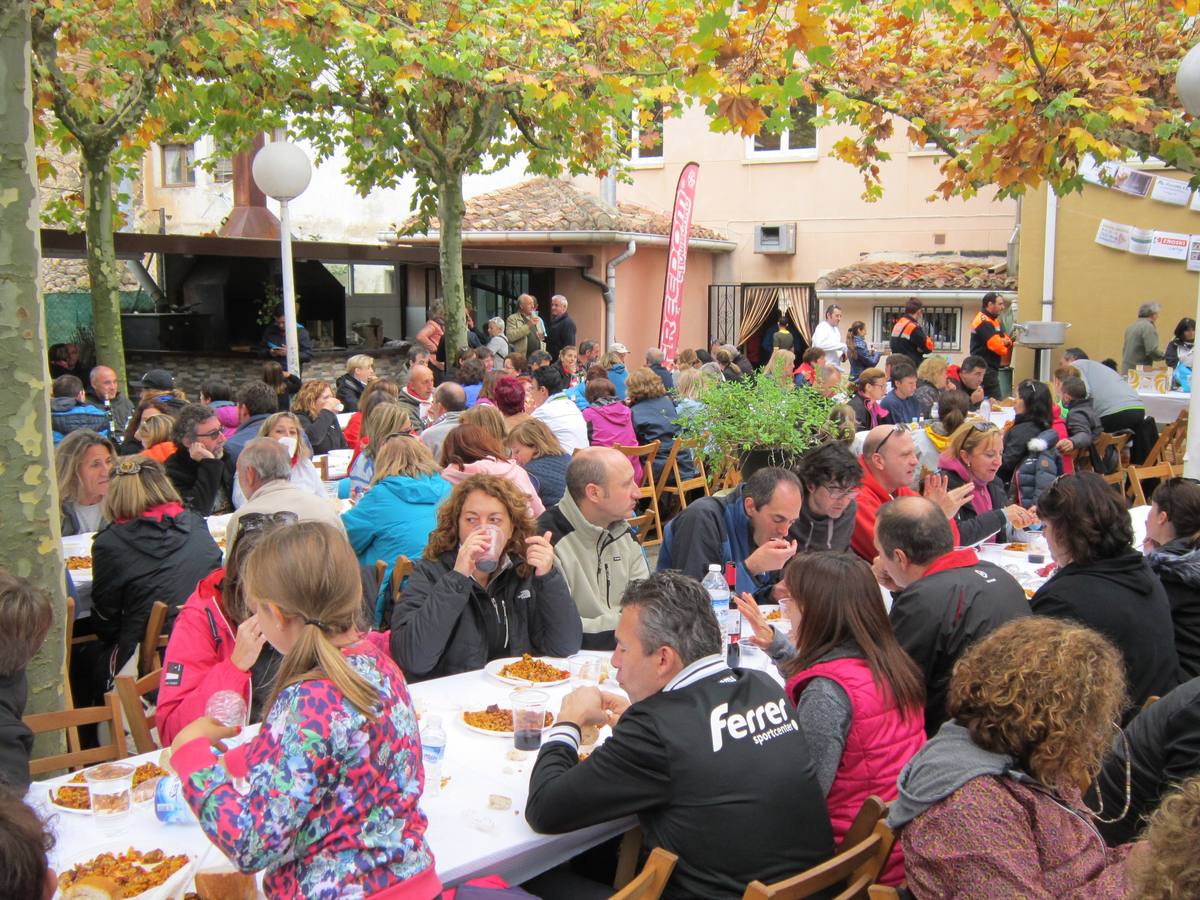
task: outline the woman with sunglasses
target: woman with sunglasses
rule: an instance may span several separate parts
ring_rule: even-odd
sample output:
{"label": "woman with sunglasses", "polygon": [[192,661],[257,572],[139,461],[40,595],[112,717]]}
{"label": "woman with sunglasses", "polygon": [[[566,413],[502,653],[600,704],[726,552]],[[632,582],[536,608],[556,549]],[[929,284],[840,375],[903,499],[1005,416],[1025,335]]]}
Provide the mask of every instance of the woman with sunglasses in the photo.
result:
{"label": "woman with sunglasses", "polygon": [[164,601],[169,609],[164,633],[170,633],[178,610],[202,578],[221,565],[221,552],[209,532],[204,518],[185,508],[174,486],[158,462],[138,456],[121,458],[112,468],[103,513],[110,524],[98,533],[92,546],[93,564],[92,619],[99,640],[90,677],[82,673],[74,701],[80,706],[95,705],[112,686],[112,677],[124,667],[143,638],[153,602]]}
{"label": "woman with sunglasses", "polygon": [[1016,504],[1007,504],[1007,490],[997,475],[1002,461],[1002,439],[1000,430],[993,424],[972,420],[958,427],[951,436],[946,448],[938,458],[938,471],[947,477],[947,489],[953,490],[969,483],[975,486],[971,500],[960,508],[955,516],[962,546],[969,546],[985,540],[1006,540],[1008,528],[1017,529],[1025,528],[1037,522],[1037,515]]}
{"label": "woman with sunglasses", "polygon": [[1200,483],[1190,478],[1170,478],[1160,483],[1152,497],[1151,507],[1147,519],[1145,549],[1148,563],[1161,582],[1169,599],[1182,678],[1200,677]]}
{"label": "woman with sunglasses", "polygon": [[241,517],[228,561],[201,579],[179,612],[163,658],[165,676],[158,693],[156,719],[160,742],[166,747],[184,726],[204,716],[207,701],[220,690],[232,691],[246,701],[249,714],[248,724],[261,721],[264,703],[273,687],[280,660],[278,652],[266,641],[257,620],[248,607],[240,579],[242,565],[264,534],[297,519],[293,514],[251,514]]}

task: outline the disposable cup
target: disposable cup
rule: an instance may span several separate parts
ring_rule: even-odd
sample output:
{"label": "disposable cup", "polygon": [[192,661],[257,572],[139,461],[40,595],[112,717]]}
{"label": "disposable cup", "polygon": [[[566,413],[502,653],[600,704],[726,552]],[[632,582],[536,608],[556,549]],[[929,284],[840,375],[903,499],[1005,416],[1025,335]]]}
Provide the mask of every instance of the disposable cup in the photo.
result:
{"label": "disposable cup", "polygon": [[133,804],[132,795],[133,766],[123,763],[105,763],[84,771],[84,776],[89,790],[92,813],[96,818],[108,821],[127,815],[131,812]]}
{"label": "disposable cup", "polygon": [[521,689],[513,692],[509,695],[513,710],[514,744],[517,750],[537,750],[540,746],[548,699],[548,695],[545,691]]}

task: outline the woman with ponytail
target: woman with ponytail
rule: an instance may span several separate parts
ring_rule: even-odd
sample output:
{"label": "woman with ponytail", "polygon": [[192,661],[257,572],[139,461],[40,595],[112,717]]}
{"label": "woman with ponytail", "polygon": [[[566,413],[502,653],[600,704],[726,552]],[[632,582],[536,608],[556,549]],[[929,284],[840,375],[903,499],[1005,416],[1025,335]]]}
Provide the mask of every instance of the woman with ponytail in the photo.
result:
{"label": "woman with ponytail", "polygon": [[937,397],[938,419],[916,430],[913,437],[920,463],[914,478],[913,489],[919,489],[925,469],[932,473],[937,470],[939,456],[949,447],[951,435],[965,422],[969,411],[969,396],[965,393],[953,388],[941,392]]}
{"label": "woman with ponytail", "polygon": [[[187,725],[173,741],[171,763],[182,781],[184,794],[209,838],[242,872],[266,871],[263,887],[268,897],[341,897],[349,885],[359,886],[366,897],[426,900],[439,896],[441,887],[425,835],[427,820],[418,805],[424,783],[417,724],[403,676],[389,656],[360,631],[361,591],[357,560],[344,536],[325,523],[303,522],[267,533],[245,562],[242,577],[245,596],[264,638],[284,656],[263,725],[256,737],[218,757],[222,739],[234,737],[238,732],[206,717]],[[249,789],[243,794],[233,787],[232,779],[245,779]]]}

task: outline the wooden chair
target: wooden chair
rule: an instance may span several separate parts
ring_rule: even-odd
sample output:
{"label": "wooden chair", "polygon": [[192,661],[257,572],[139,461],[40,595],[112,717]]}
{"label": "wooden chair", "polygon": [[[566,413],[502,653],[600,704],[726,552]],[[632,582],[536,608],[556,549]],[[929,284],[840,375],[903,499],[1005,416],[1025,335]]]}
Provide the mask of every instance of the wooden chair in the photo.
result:
{"label": "wooden chair", "polygon": [[25,715],[23,721],[35,735],[56,731],[76,729],[81,726],[105,723],[109,726],[110,742],[95,748],[77,750],[31,759],[30,764],[30,773],[35,776],[66,769],[71,770],[106,761],[124,759],[125,754],[121,707],[115,692],[105,694],[105,705],[55,712]]}
{"label": "wooden chair", "polygon": [[147,753],[162,747],[152,732],[155,727],[155,715],[152,710],[148,715],[143,697],[159,688],[163,671],[161,667],[136,680],[130,676],[116,676],[115,681],[115,688],[123,710],[124,718],[138,754]]}
{"label": "wooden chair", "polygon": [[871,885],[868,891],[868,900],[899,900],[900,895],[896,888],[883,885]]}
{"label": "wooden chair", "polygon": [[[1109,448],[1114,446],[1118,462],[1118,472],[1126,468],[1126,461],[1131,435],[1127,434],[1116,435],[1104,432],[1093,442],[1096,457],[1102,460],[1106,457]],[[1092,453],[1090,449],[1084,448],[1074,452],[1076,470],[1094,470],[1092,463]]]}
{"label": "wooden chair", "polygon": [[1128,469],[1131,490],[1135,506],[1145,505],[1149,502],[1143,487],[1143,481],[1162,479],[1182,475],[1183,469],[1182,464],[1176,465],[1166,462],[1162,462],[1155,465],[1132,467]]}
{"label": "wooden chair", "polygon": [[637,459],[642,463],[643,473],[639,496],[647,503],[643,512],[627,520],[630,527],[635,529],[639,543],[644,546],[662,544],[662,524],[658,506],[657,487],[653,473],[653,463],[661,443],[657,440],[648,444],[631,447],[617,445],[613,447],[632,459]]}
{"label": "wooden chair", "polygon": [[[657,484],[657,492],[660,500],[667,494],[677,495],[680,510],[686,509],[688,502],[687,496],[690,491],[702,490],[705,496],[710,496],[709,483],[703,460],[698,451],[698,440],[676,438]],[[678,454],[684,450],[690,451],[695,464],[697,475],[688,479],[683,479],[678,463]]]}
{"label": "wooden chair", "polygon": [[[389,631],[392,611],[399,603],[402,595],[402,586],[405,578],[411,575],[415,567],[413,562],[406,556],[402,554],[397,557],[392,569],[389,595],[384,607],[382,619],[379,626],[380,631]],[[376,567],[379,578],[382,585],[383,572],[387,569],[386,563],[378,560]]]}
{"label": "wooden chair", "polygon": [[885,818],[889,806],[880,798],[876,796],[870,796],[864,801],[850,827],[844,835],[840,845],[841,848],[848,848],[864,841],[871,835],[877,823]]}
{"label": "wooden chair", "polygon": [[154,601],[139,650],[138,669],[139,674],[146,674],[161,667],[162,663],[160,651],[166,647],[167,639],[163,634],[168,612],[168,607],[163,601]]}
{"label": "wooden chair", "polygon": [[1160,433],[1157,440],[1142,463],[1143,467],[1153,466],[1162,463],[1168,463],[1176,465],[1182,465],[1186,445],[1188,412],[1185,408],[1174,422],[1168,424]]}
{"label": "wooden chair", "polygon": [[1150,695],[1145,700],[1141,708],[1143,711],[1151,707],[1156,702],[1161,699],[1161,695]]}
{"label": "wooden chair", "polygon": [[612,895],[611,900],[657,900],[661,895],[679,857],[661,848],[653,849],[642,869],[629,883]]}
{"label": "wooden chair", "polygon": [[756,880],[748,885],[743,895],[743,900],[801,900],[835,885],[843,885],[842,889],[834,896],[834,900],[849,900],[864,897],[882,870],[894,842],[894,836],[884,821],[879,821],[866,840],[842,850],[829,860],[793,877],[768,885]]}

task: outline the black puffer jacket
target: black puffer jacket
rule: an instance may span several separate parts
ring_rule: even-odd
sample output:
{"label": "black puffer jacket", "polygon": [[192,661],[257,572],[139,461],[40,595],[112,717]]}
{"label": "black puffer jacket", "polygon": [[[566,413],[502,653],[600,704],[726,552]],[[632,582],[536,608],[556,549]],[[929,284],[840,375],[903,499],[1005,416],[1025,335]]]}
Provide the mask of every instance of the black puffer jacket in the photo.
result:
{"label": "black puffer jacket", "polygon": [[1013,474],[1030,451],[1028,447],[1029,441],[1035,438],[1049,427],[1026,417],[1023,413],[1015,417],[1013,426],[1005,433],[1002,452],[1002,462],[997,477],[1006,485],[1011,484]]}
{"label": "black puffer jacket", "polygon": [[344,412],[358,412],[358,405],[366,386],[351,374],[347,373],[339,377],[336,381],[336,397],[344,406]]}
{"label": "black puffer jacket", "polygon": [[492,659],[530,654],[561,657],[577,653],[582,643],[582,622],[563,575],[555,567],[545,576],[520,575],[514,565],[495,573],[487,588],[454,570],[457,551],[449,551],[435,560],[419,559],[391,619],[390,652],[410,682],[479,669]]}
{"label": "black puffer jacket", "polygon": [[222,564],[222,554],[210,534],[203,518],[188,510],[149,515],[126,522],[110,524],[97,533],[92,549],[93,563],[92,620],[100,640],[118,648],[113,672],[121,667],[142,639],[151,608],[155,601],[163,601],[170,607],[165,631],[169,632],[178,609],[195,589],[198,581]]}
{"label": "black puffer jacket", "polygon": [[26,671],[22,668],[13,674],[0,678],[0,784],[7,785],[23,793],[30,785],[29,760],[33,745],[33,733],[23,721],[27,698]]}
{"label": "black puffer jacket", "polygon": [[[1124,730],[1130,751],[1131,799],[1129,813],[1116,822],[1107,824],[1098,818],[1095,824],[1111,847],[1136,839],[1143,825],[1143,819],[1157,808],[1162,794],[1169,788],[1190,777],[1200,774],[1200,678],[1195,678],[1182,684],[1135,717]],[[1111,818],[1121,813],[1125,798],[1125,742],[1117,735],[1111,753],[1094,783],[1093,790],[1103,802],[1103,818]],[[1092,797],[1091,806],[1097,808],[1096,800]]]}
{"label": "black puffer jacket", "polygon": [[1163,587],[1142,555],[1132,548],[1117,557],[1093,561],[1085,565],[1072,563],[1063,567],[1038,590],[1030,604],[1034,614],[1075,620],[1097,631],[1113,642],[1124,658],[1130,706],[1126,720],[1152,695],[1162,696],[1178,684],[1179,670],[1169,603]]}
{"label": "black puffer jacket", "polygon": [[328,410],[322,409],[314,420],[301,413],[296,413],[308,439],[314,455],[320,455],[325,454],[332,450],[346,449],[348,445],[338,421],[336,414]]}
{"label": "black puffer jacket", "polygon": [[1175,636],[1175,643],[1181,670],[1181,677],[1186,679],[1200,676],[1200,549],[1190,549],[1182,539],[1164,545],[1147,556],[1147,560],[1164,587],[1170,604]]}
{"label": "black puffer jacket", "polygon": [[[996,534],[996,540],[1002,542],[1007,536],[1008,520],[1003,508],[1008,504],[1006,488],[998,476],[986,485],[991,499],[993,509],[981,514],[976,511],[971,501],[963,505],[956,514],[954,518],[959,530],[959,543],[963,546],[971,546]],[[961,473],[952,468],[939,467],[939,473],[947,477],[947,491],[959,488],[966,483]]]}

